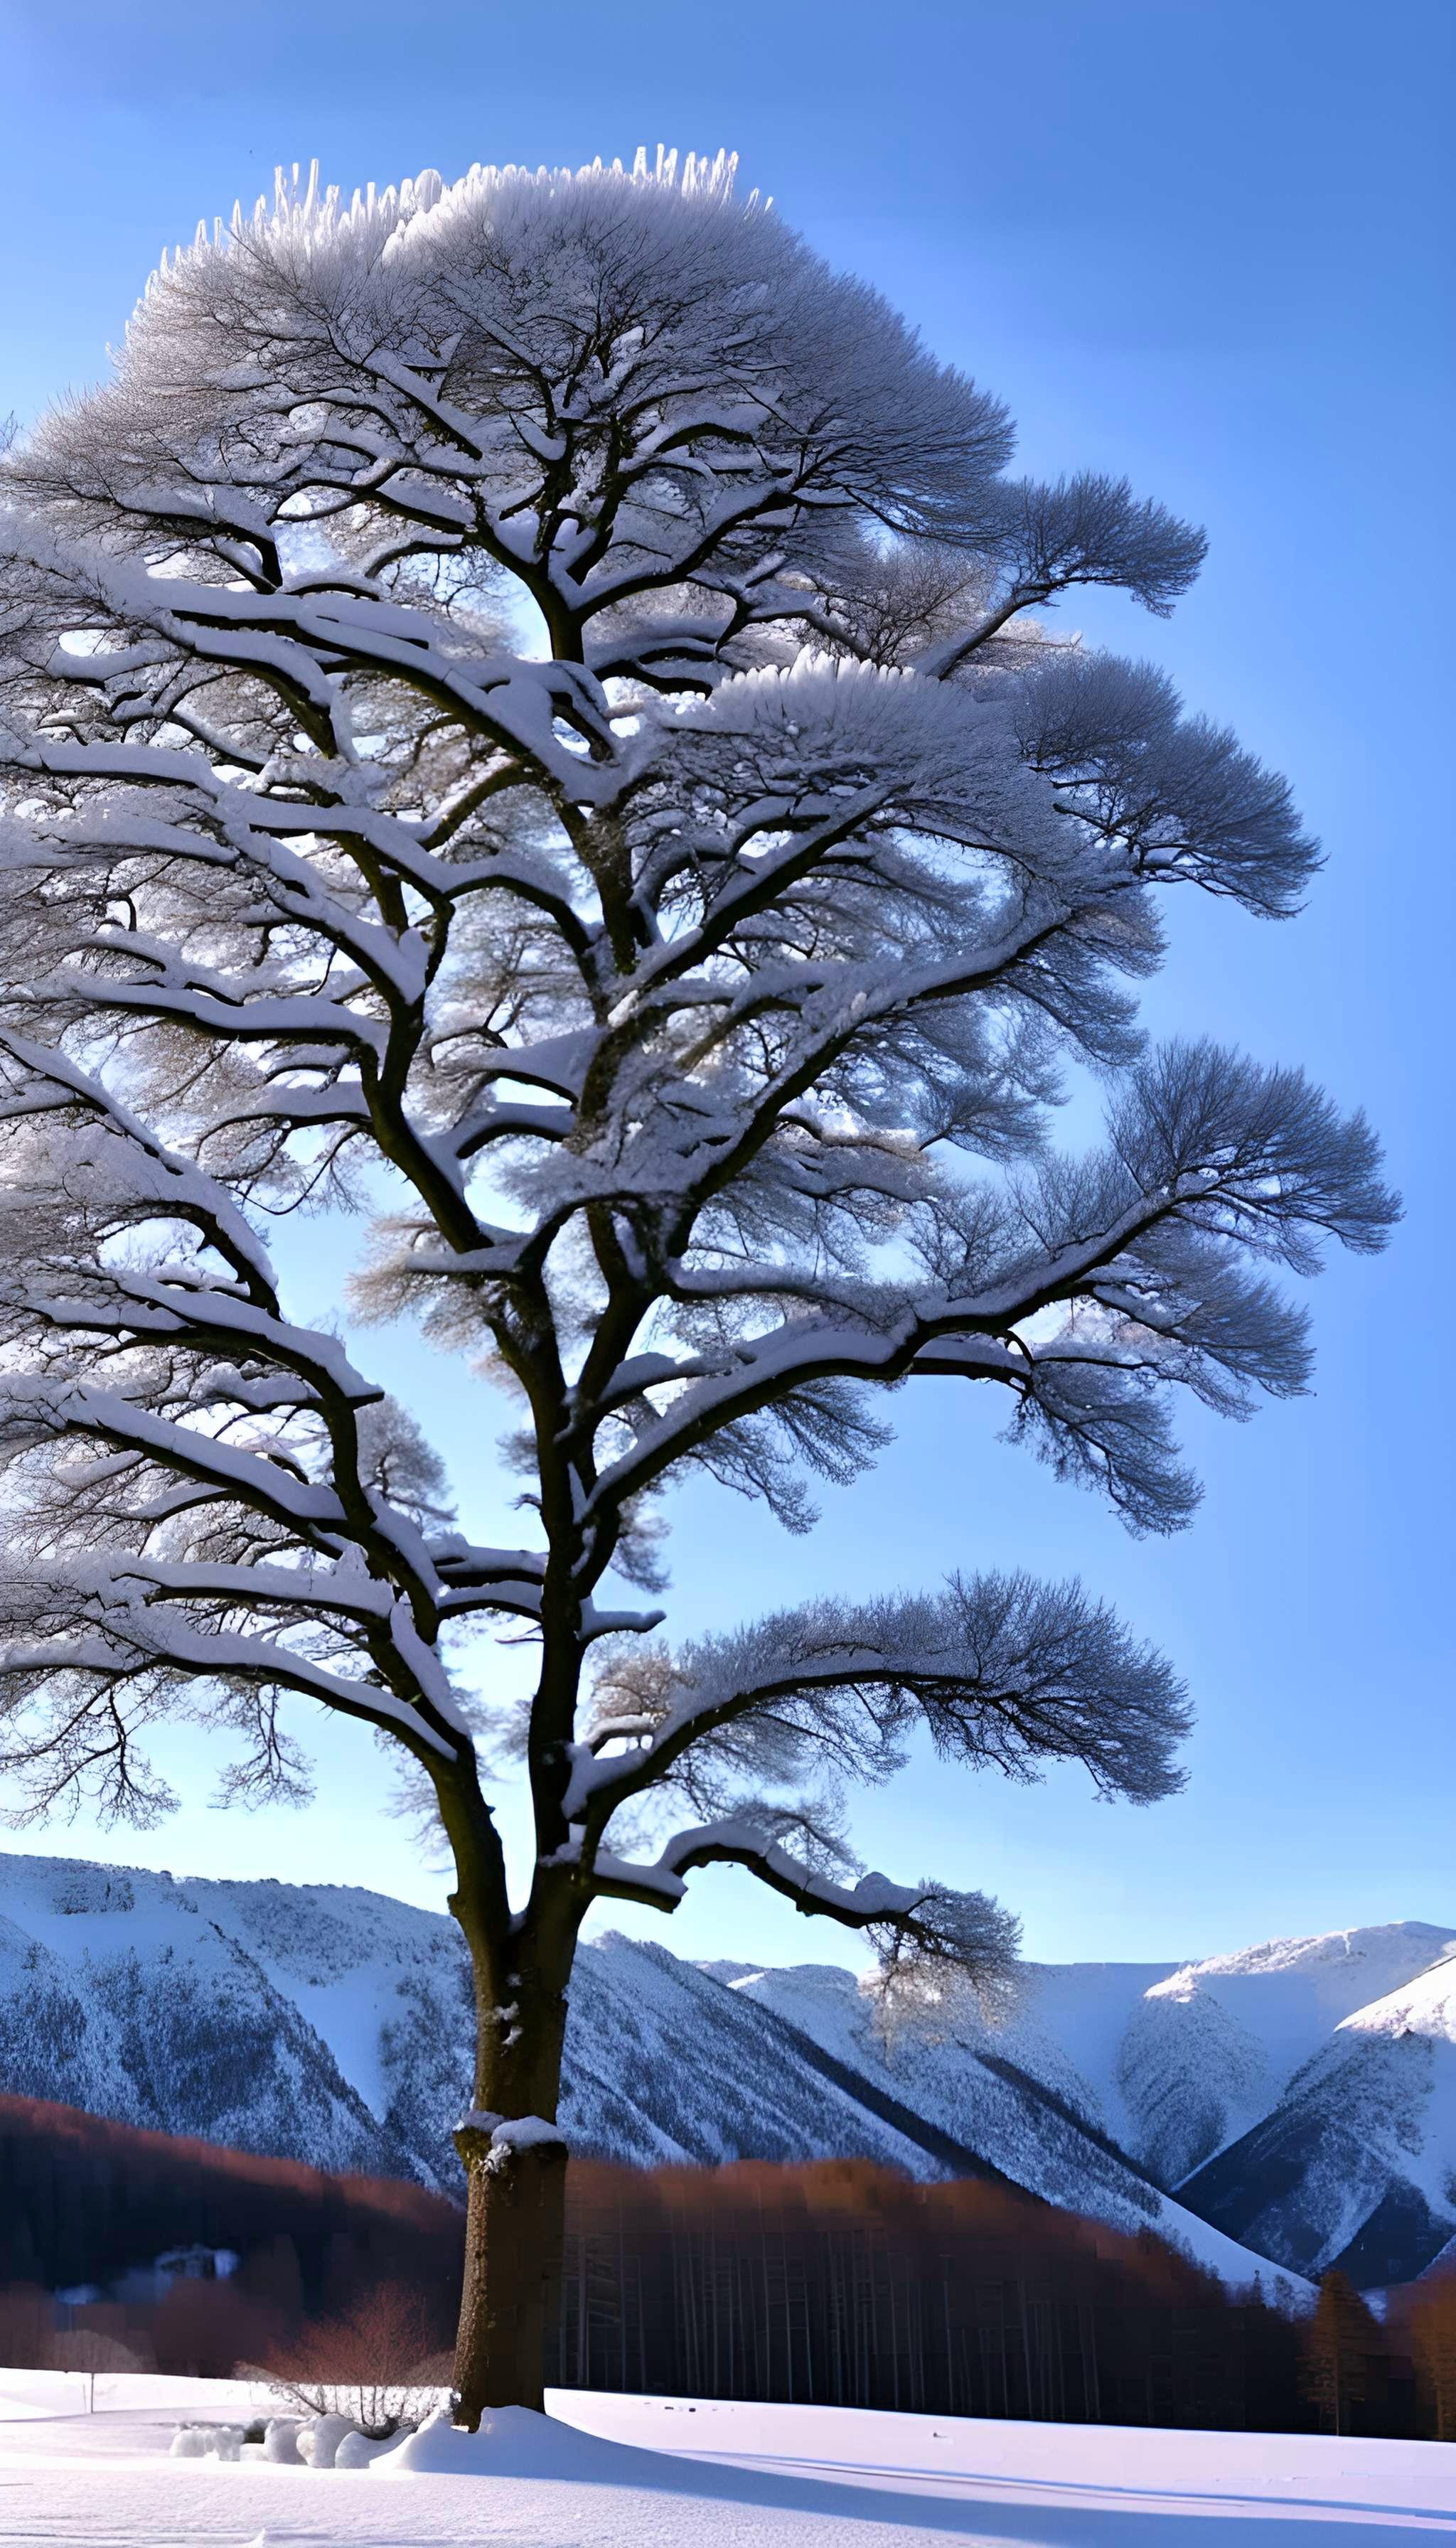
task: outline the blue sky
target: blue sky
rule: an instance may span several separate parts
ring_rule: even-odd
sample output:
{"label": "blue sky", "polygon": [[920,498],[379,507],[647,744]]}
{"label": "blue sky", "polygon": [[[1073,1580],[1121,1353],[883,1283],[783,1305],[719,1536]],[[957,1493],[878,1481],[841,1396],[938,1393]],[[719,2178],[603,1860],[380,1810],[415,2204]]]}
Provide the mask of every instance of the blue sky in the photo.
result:
{"label": "blue sky", "polygon": [[[999,1443],[984,1396],[955,1387],[897,1399],[898,1443],[866,1483],[825,1496],[817,1532],[793,1541],[735,1501],[692,1489],[676,1507],[674,1620],[706,1627],[810,1591],[930,1582],[953,1566],[1016,1563],[1082,1575],[1169,1648],[1200,1705],[1186,1795],[1148,1812],[1100,1805],[1071,1774],[1030,1790],[947,1776],[925,1762],[863,1804],[857,1831],[874,1864],[992,1888],[1024,1915],[1029,1951],[1049,1957],[1195,1956],[1275,1935],[1406,1917],[1456,1922],[1450,1598],[1452,954],[1449,602],[1450,195],[1442,186],[1456,21],[1445,0],[1026,0],[739,1],[731,11],[641,0],[392,7],[256,0],[247,11],[8,3],[10,214],[0,245],[0,404],[26,416],[66,386],[94,378],[161,245],[270,184],[274,161],[315,156],[343,185],[482,159],[577,160],[658,141],[740,150],[744,168],[830,258],[869,276],[952,357],[1011,402],[1028,468],[1111,467],[1209,527],[1206,575],[1168,625],[1101,597],[1063,619],[1168,666],[1191,698],[1291,774],[1329,862],[1301,920],[1265,927],[1221,907],[1174,904],[1172,960],[1147,999],[1147,1019],[1301,1062],[1382,1127],[1409,1215],[1385,1260],[1338,1264],[1317,1289],[1317,1392],[1239,1428],[1187,1414],[1208,1494],[1193,1530],[1173,1542],[1130,1541],[1107,1512]],[[165,1747],[189,1802],[156,1834],[29,1833],[18,1845],[209,1871],[368,1883],[437,1902],[445,1886],[379,1807],[380,1766],[364,1737],[327,1732],[318,1804],[307,1817],[211,1812],[209,1748],[193,1733]],[[725,1872],[706,1879],[672,1924],[617,1917],[688,1953],[855,1960],[854,1941]],[[471,1519],[492,1523],[491,1404],[408,1335],[360,1349],[438,1431]],[[334,1309],[348,1234],[318,1228],[292,1257],[303,1312]]]}

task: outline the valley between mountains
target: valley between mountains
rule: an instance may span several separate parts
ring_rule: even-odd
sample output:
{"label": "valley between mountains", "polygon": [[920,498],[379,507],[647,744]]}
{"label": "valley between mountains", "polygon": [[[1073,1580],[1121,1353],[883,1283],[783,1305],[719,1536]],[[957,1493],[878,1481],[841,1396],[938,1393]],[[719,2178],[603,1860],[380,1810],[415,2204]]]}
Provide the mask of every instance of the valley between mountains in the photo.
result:
{"label": "valley between mountains", "polygon": [[[583,1949],[574,1980],[564,2124],[575,2148],[634,2163],[865,2156],[926,2176],[996,2174],[1062,2207],[1175,2239],[1231,2283],[1341,2268],[1366,2289],[1414,2277],[1456,2238],[1456,1928],[1405,1922],[1266,1944],[1198,1963],[1031,1965],[1003,2023],[967,2016],[942,2037],[884,2040],[853,1974],[835,1965],[689,1964],[658,1946],[611,1937]],[[114,2120],[337,2169],[404,2176],[454,2192],[458,2173],[448,2129],[467,2096],[470,2031],[464,1956],[450,1919],[359,1888],[187,1878],[70,1860],[0,1855],[0,2092],[58,2101]]]}

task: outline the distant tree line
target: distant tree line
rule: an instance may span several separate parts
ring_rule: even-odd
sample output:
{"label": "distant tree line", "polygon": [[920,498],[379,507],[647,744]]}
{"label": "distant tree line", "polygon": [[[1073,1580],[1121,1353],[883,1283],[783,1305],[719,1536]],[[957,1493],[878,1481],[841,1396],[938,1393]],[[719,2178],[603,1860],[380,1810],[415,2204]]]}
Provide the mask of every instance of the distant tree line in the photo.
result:
{"label": "distant tree line", "polygon": [[[1241,2295],[1149,2232],[1127,2235],[985,2181],[919,2184],[865,2161],[634,2169],[579,2159],[570,2168],[563,2303],[548,2354],[547,2379],[560,2387],[867,2407],[944,2414],[1229,2429],[1308,2430],[1456,2439],[1456,2271],[1392,2293],[1383,2322],[1337,2272],[1325,2276],[1314,2316],[1293,2307],[1275,2272]],[[359,2377],[363,2352],[384,2346],[395,2378],[408,2350],[431,2376],[445,2378],[464,2216],[445,2196],[400,2182],[331,2176],[300,2164],[148,2133],[30,2099],[0,2098],[0,2362],[17,2366],[80,2360],[224,2376],[241,2362],[322,2376]],[[182,2277],[158,2292],[136,2270],[181,2246],[232,2250],[238,2266],[225,2281]],[[102,2296],[57,2307],[54,2294],[88,2285]]]}
{"label": "distant tree line", "polygon": [[1241,2295],[1149,2232],[1129,2235],[979,2179],[923,2185],[864,2161],[833,2161],[798,2167],[746,2163],[718,2169],[573,2167],[563,2307],[547,2377],[566,2387],[814,2403],[970,2416],[1262,2430],[1426,2431],[1405,2325],[1393,2340],[1350,2288],[1331,2276],[1313,2321],[1275,2272]]}
{"label": "distant tree line", "polygon": [[332,2175],[306,2165],[108,2121],[59,2104],[0,2095],[0,2284],[31,2283],[53,2289],[110,2284],[167,2250],[195,2244],[233,2250],[243,2261],[244,2277],[287,2316],[317,2316],[365,2283],[401,2280],[423,2286],[459,2273],[460,2214],[446,2198],[405,2181]]}

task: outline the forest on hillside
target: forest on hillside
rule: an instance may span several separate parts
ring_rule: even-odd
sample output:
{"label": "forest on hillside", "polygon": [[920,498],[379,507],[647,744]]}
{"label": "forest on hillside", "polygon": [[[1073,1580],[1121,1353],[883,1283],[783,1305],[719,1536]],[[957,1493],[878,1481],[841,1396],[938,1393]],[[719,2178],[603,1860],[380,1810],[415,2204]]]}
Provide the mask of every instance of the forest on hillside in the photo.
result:
{"label": "forest on hillside", "polygon": [[[1334,2430],[1456,2439],[1456,2271],[1391,2294],[1383,2321],[1337,2274],[1326,2275],[1313,2318],[1275,2274],[1241,2295],[1148,2232],[1132,2237],[990,2182],[959,2180],[927,2185],[863,2161],[642,2170],[579,2160],[570,2167],[564,2294],[547,2365],[553,2385],[712,2399],[774,2400],[974,2416],[1258,2430]],[[444,2198],[397,2181],[328,2175],[301,2164],[143,2132],[35,2100],[0,2098],[0,2359],[11,2365],[141,2366],[224,2377],[240,2364],[349,2378],[364,2367],[446,2378],[464,2217]],[[157,2274],[156,2258],[191,2249],[190,2266]]]}

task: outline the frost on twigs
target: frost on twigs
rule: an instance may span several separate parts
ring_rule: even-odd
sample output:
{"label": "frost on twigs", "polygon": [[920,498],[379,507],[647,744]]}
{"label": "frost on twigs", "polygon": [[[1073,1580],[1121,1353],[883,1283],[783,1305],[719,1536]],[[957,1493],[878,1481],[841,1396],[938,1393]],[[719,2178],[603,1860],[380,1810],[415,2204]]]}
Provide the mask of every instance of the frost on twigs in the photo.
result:
{"label": "frost on twigs", "polygon": [[614,1737],[650,1742],[645,1759],[659,1776],[690,1783],[717,1769],[788,1767],[828,1756],[860,1778],[886,1775],[900,1765],[900,1745],[921,1725],[946,1757],[1027,1777],[1048,1757],[1077,1758],[1107,1790],[1149,1802],[1181,1783],[1171,1753],[1189,1723],[1182,1686],[1157,1651],[1133,1639],[1106,1604],[1091,1599],[1077,1582],[1048,1587],[1023,1574],[953,1578],[941,1593],[894,1597],[860,1605],[823,1601],[774,1615],[729,1636],[687,1644],[676,1659],[655,1644],[620,1647],[599,1675],[594,1739],[605,1757],[592,1778],[602,1786],[642,1765],[604,1751]]}
{"label": "frost on twigs", "polygon": [[1054,1759],[1078,1760],[1105,1793],[1149,1803],[1182,1783],[1173,1753],[1190,1720],[1184,1691],[1166,1662],[1074,1584],[1046,1587],[1023,1575],[954,1578],[941,1592],[854,1605],[823,1601],[772,1616],[732,1636],[689,1644],[676,1656],[655,1642],[616,1648],[598,1676],[597,1712],[569,1802],[588,1833],[604,1828],[609,1845],[644,1799],[683,1799],[701,1819],[667,1842],[655,1860],[599,1860],[603,1882],[621,1898],[671,1897],[694,1863],[747,1865],[802,1909],[829,1911],[880,1947],[886,1991],[911,1992],[957,1971],[983,1994],[1001,1987],[1015,1952],[1016,1922],[986,1896],[861,1875],[842,1835],[847,1788],[892,1775],[919,1730],[944,1759],[1029,1780]]}
{"label": "frost on twigs", "polygon": [[[1181,1527],[1198,1498],[1172,1422],[1179,1391],[1233,1416],[1306,1385],[1305,1314],[1286,1291],[1330,1241],[1368,1251],[1394,1218],[1371,1134],[1301,1077],[1194,1040],[1147,1051],[1136,1016],[1173,884],[1286,915],[1319,864],[1285,781],[1184,703],[1158,669],[1084,649],[1049,614],[1087,584],[1163,613],[1196,574],[1203,536],[1110,473],[1016,480],[1006,410],[711,157],[577,169],[481,168],[345,199],[299,172],[158,268],[105,386],[59,407],[0,459],[0,1764],[37,1809],[155,1817],[171,1799],[144,1756],[149,1726],[177,1709],[219,1725],[233,1798],[307,1792],[300,1727],[320,1707],[366,1728],[440,1812],[482,2018],[469,2137],[477,2178],[523,2157],[523,2115],[549,2134],[565,1997],[580,1921],[600,1896],[672,1909],[701,1869],[726,1865],[876,1943],[896,1994],[1004,1974],[1014,1926],[980,1894],[865,1873],[849,1846],[850,1793],[927,1739],[947,1764],[1027,1778],[1073,1760],[1105,1794],[1144,1802],[1171,1791],[1188,1707],[1173,1670],[1081,1588],[966,1572],[936,1592],[808,1603],[720,1638],[651,1642],[664,1616],[622,1594],[663,1589],[668,1491],[693,1471],[808,1528],[812,1477],[843,1487],[874,1463],[899,1385],[959,1381],[1000,1406],[1008,1433],[1145,1531]],[[352,1314],[410,1321],[508,1400],[520,1544],[485,1544],[458,1523],[438,1452],[329,1319],[302,1320],[268,1233],[322,1211],[362,1224]],[[488,1797],[500,1736],[517,1736],[535,1830],[529,1891],[513,1900]],[[1048,1138],[1067,1070],[1087,1064],[1107,1089],[1105,1138],[1071,1157]],[[524,1704],[481,1661],[483,1631],[535,1658]],[[606,1655],[594,1718],[582,1700],[591,1654]]]}
{"label": "frost on twigs", "polygon": [[1016,1993],[1021,1924],[985,1894],[957,1892],[927,1881],[913,1915],[873,1940],[880,1950],[878,1960],[862,1986],[886,2037],[910,2030],[932,2036],[942,2030],[955,2008],[970,2005],[985,2024],[1008,2012]]}

